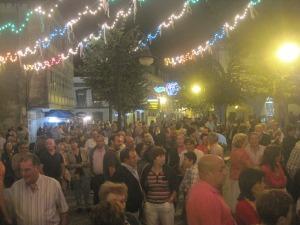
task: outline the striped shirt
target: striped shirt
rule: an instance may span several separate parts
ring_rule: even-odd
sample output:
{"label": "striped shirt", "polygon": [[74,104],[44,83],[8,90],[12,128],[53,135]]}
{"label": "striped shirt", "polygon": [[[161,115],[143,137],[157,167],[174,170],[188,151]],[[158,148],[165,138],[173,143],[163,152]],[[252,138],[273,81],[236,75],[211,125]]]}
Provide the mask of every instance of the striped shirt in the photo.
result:
{"label": "striped shirt", "polygon": [[13,208],[12,209],[18,225],[60,225],[60,213],[65,213],[69,210],[59,182],[52,178],[40,174],[35,186],[35,191],[25,183],[24,178],[18,181],[9,189],[10,195],[10,202]]}
{"label": "striped shirt", "polygon": [[148,189],[147,196],[147,201],[151,203],[157,204],[161,204],[166,202],[169,200],[171,193],[169,186],[169,183],[166,176],[165,176],[164,172],[159,172],[161,173],[157,174],[151,170],[148,175],[147,178]]}

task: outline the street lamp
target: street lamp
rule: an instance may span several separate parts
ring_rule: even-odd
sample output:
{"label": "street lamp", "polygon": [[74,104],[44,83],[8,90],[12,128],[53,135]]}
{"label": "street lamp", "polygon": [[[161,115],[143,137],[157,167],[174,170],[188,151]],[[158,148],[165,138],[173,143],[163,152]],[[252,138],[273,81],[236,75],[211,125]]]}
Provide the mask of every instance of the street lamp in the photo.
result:
{"label": "street lamp", "polygon": [[194,84],[191,89],[192,91],[192,93],[197,94],[198,94],[202,91],[201,87],[197,84]]}
{"label": "street lamp", "polygon": [[284,43],[277,51],[277,58],[283,62],[286,63],[292,63],[296,61],[300,56],[300,46],[295,43]]}

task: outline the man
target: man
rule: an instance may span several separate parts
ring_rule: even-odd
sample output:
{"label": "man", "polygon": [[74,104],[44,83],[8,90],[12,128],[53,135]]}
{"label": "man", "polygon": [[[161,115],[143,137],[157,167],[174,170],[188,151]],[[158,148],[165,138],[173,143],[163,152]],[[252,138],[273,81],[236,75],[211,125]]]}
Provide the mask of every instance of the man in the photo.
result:
{"label": "man", "polygon": [[208,135],[208,148],[209,154],[211,154],[219,156],[223,158],[224,156],[224,150],[222,146],[220,145],[219,145],[218,141],[218,137],[217,133],[211,132]]}
{"label": "man", "polygon": [[92,181],[91,185],[94,192],[94,204],[100,203],[99,202],[99,195],[98,195],[100,187],[104,182],[104,174],[103,167],[104,161],[103,163],[105,152],[106,154],[105,145],[105,141],[103,136],[101,135],[100,135],[96,137],[96,145],[94,149],[90,153],[90,158],[92,174]]}
{"label": "man", "polygon": [[259,137],[257,133],[253,132],[248,135],[249,142],[245,149],[252,161],[256,167],[259,167],[262,161],[262,158],[264,153],[265,147],[259,144]]}
{"label": "man", "polygon": [[187,220],[189,225],[234,225],[235,223],[231,213],[230,208],[226,204],[220,192],[225,181],[226,175],[226,167],[223,159],[218,156],[214,155],[204,155],[200,160],[198,165],[200,181],[192,187],[189,193],[187,200],[186,208],[187,214]]}
{"label": "man", "polygon": [[106,180],[111,180],[115,179],[113,178],[117,169],[120,165],[120,154],[121,140],[120,136],[117,134],[111,136],[111,144],[110,148],[106,153],[104,156],[103,168],[104,176]]}
{"label": "man", "polygon": [[188,138],[186,138],[184,142],[184,143],[186,150],[184,150],[184,151],[180,153],[180,165],[181,169],[183,167],[183,163],[185,155],[185,153],[190,152],[194,152],[197,158],[196,163],[199,161],[204,154],[203,152],[198,150],[198,149],[195,148],[196,144],[194,139]]}
{"label": "man", "polygon": [[41,153],[40,158],[41,163],[42,165],[42,169],[45,175],[53,178],[59,181],[61,181],[62,175],[64,171],[64,161],[61,155],[56,150],[56,145],[54,139],[50,138],[49,137],[46,141],[46,147],[47,151]]}
{"label": "man", "polygon": [[259,216],[262,222],[262,225],[290,225],[292,221],[293,215],[293,200],[289,194],[283,191],[279,190],[273,190],[269,191],[265,191],[256,202],[256,208]]}
{"label": "man", "polygon": [[300,141],[298,141],[295,146],[291,153],[289,158],[287,164],[286,168],[290,178],[293,179],[296,174],[296,173],[300,168]]}
{"label": "man", "polygon": [[296,134],[296,127],[292,125],[288,125],[286,130],[287,134],[283,139],[282,146],[282,152],[284,163],[284,165],[286,165],[291,153],[292,149],[294,148],[297,141]]}
{"label": "man", "polygon": [[22,178],[13,185],[9,191],[10,192],[9,205],[12,205],[13,218],[15,218],[18,225],[45,225],[49,224],[56,225],[67,225],[68,221],[67,217],[68,207],[59,182],[52,178],[40,174],[40,162],[37,156],[30,154],[25,155],[20,162],[20,167]]}
{"label": "man", "polygon": [[264,146],[268,146],[271,142],[271,136],[265,132],[266,128],[265,129],[266,125],[264,124],[259,124],[255,126],[255,132],[258,134],[259,138],[259,144]]}
{"label": "man", "polygon": [[95,130],[93,130],[91,134],[92,137],[87,140],[85,144],[85,147],[88,151],[89,152],[93,150],[96,146],[96,140],[98,136],[98,132]]}
{"label": "man", "polygon": [[116,175],[114,181],[120,183],[124,183],[127,185],[128,191],[128,197],[126,203],[126,211],[133,214],[138,220],[139,214],[139,213],[142,207],[143,195],[141,187],[140,180],[137,170],[137,154],[135,150],[130,149],[126,149],[120,152],[120,158],[122,164],[116,172]]}
{"label": "man", "polygon": [[12,167],[14,174],[17,179],[19,179],[21,178],[20,169],[19,165],[21,160],[23,156],[29,153],[29,144],[28,146],[27,142],[20,142],[18,146],[18,153],[13,156],[12,159]]}

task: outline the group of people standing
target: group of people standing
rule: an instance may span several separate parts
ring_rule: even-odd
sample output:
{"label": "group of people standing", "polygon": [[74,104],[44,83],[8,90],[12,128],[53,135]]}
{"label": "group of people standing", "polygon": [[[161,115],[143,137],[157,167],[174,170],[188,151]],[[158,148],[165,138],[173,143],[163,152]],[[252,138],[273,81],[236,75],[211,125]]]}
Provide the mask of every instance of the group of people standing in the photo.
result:
{"label": "group of people standing", "polygon": [[[125,224],[168,225],[180,224],[197,225],[254,225],[258,224],[271,225],[288,225],[292,223],[292,214],[296,215],[294,208],[299,196],[300,141],[297,144],[296,127],[289,126],[285,135],[274,120],[268,125],[260,124],[248,129],[239,129],[230,138],[209,120],[202,126],[190,120],[157,124],[153,122],[149,125],[139,122],[125,130],[119,130],[116,125],[108,126],[96,125],[88,129],[77,126],[67,127],[61,126],[55,129],[59,135],[43,134],[31,150],[25,140],[13,142],[11,136],[18,140],[18,136],[12,132],[6,137],[0,165],[0,210],[2,223],[24,225],[68,224],[68,205],[64,195],[72,194],[76,202],[76,213],[89,212],[94,225],[121,225]],[[93,204],[89,199],[93,192]]]}

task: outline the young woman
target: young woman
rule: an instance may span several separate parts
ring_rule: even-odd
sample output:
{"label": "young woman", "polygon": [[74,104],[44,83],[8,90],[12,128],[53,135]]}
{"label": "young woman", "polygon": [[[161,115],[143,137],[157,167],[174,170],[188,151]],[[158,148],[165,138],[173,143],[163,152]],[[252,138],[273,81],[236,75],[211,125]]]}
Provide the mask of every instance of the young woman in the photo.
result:
{"label": "young woman", "polygon": [[236,221],[238,225],[255,225],[260,223],[260,219],[257,213],[255,203],[257,198],[264,190],[265,185],[264,182],[264,173],[258,169],[250,168],[243,171],[240,175],[239,180],[240,194],[236,208]]}
{"label": "young woman", "polygon": [[286,187],[287,179],[283,169],[280,162],[281,160],[281,149],[279,146],[275,145],[271,145],[266,148],[266,149],[264,153],[261,168],[265,175],[265,182],[268,188],[272,189],[270,188],[285,189]]}

